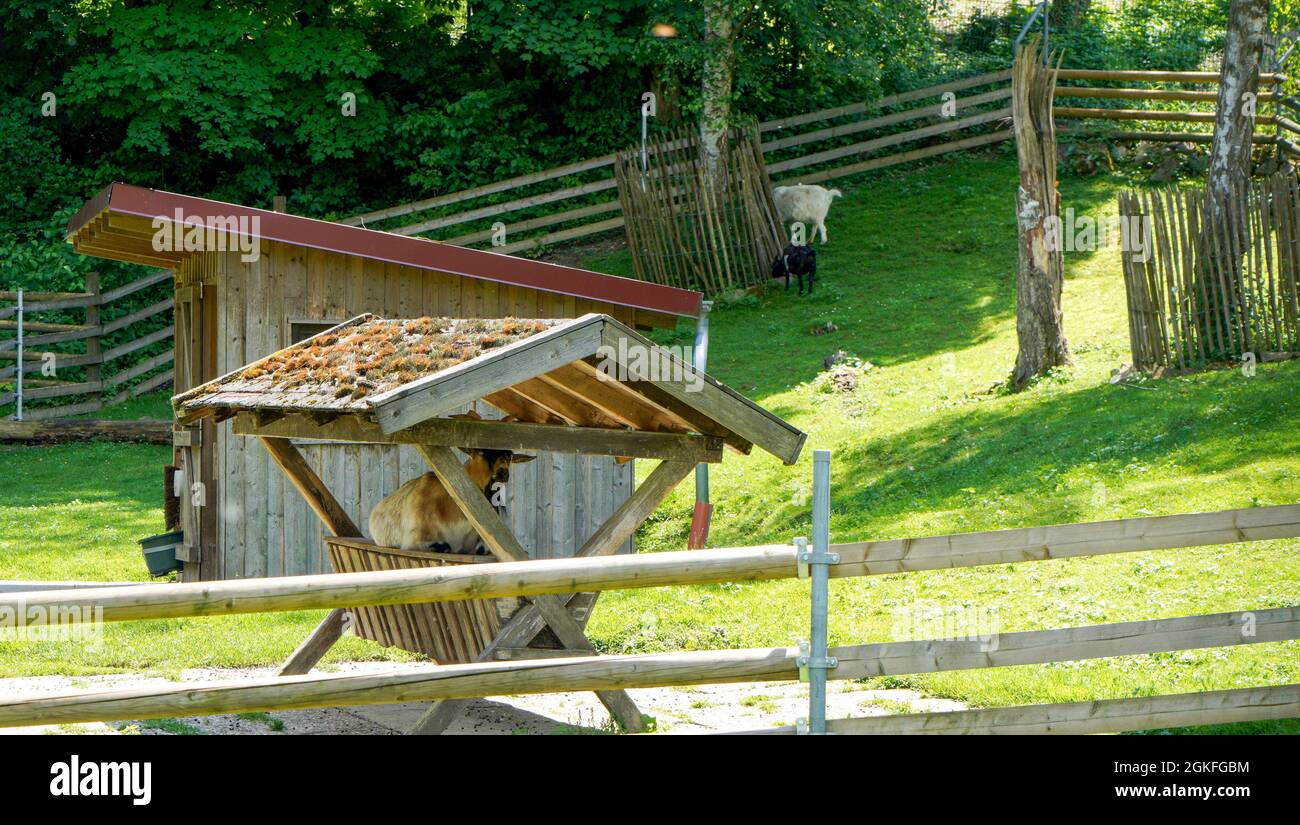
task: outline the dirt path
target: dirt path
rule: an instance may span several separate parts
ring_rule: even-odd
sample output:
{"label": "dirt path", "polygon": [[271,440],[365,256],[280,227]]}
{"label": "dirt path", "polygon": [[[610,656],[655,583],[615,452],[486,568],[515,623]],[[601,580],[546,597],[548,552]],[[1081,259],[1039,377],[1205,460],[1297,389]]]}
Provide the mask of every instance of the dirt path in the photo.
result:
{"label": "dirt path", "polygon": [[[0,731],[20,734],[81,733],[172,735],[184,733],[255,735],[298,734],[398,734],[409,728],[424,710],[421,704],[365,706],[256,714],[204,716],[146,722],[75,725],[49,725]],[[790,724],[807,713],[807,688],[795,682],[629,690],[643,712],[655,718],[660,732],[693,733],[764,729]],[[569,734],[609,732],[609,716],[591,692],[522,696],[493,697],[472,702],[468,711],[448,732],[456,734]],[[926,699],[909,690],[870,690],[854,682],[831,682],[828,691],[828,718],[961,709],[962,703],[938,699]],[[48,677],[0,679],[0,697],[16,697],[76,691],[177,684],[165,678],[126,675],[72,678]],[[182,681],[219,681],[273,675],[273,670],[223,670],[193,669],[182,673]],[[389,664],[357,663],[342,666],[332,672],[379,673],[394,666]]]}

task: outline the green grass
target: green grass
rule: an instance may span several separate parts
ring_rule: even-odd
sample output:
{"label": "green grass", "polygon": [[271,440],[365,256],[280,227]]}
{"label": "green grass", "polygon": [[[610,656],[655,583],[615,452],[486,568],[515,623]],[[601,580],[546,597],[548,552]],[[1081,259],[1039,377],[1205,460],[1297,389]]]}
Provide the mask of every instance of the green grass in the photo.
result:
{"label": "green grass", "polygon": [[[1110,372],[1128,360],[1123,288],[1116,251],[1066,255],[1065,321],[1076,364],[1016,396],[990,389],[1004,382],[1014,360],[1015,164],[1005,153],[993,153],[847,183],[829,218],[830,245],[818,248],[820,281],[812,298],[779,292],[720,302],[712,320],[710,372],[810,433],[804,457],[792,468],[766,455],[729,456],[712,474],[715,547],[776,542],[808,534],[812,448],[833,448],[831,536],[837,542],[1300,502],[1299,363],[1261,365],[1253,379],[1225,370],[1125,387],[1108,385]],[[1298,542],[1273,542],[835,581],[831,591],[832,644],[917,637],[896,627],[898,612],[922,607],[981,610],[1002,632],[1292,605],[1300,583]],[[160,530],[162,447],[88,445],[38,449],[0,448],[7,471],[0,492],[0,578],[145,578],[134,540]],[[1285,683],[1300,677],[1300,644],[1279,643],[1084,662],[928,675],[874,681],[983,705],[1068,701]],[[807,631],[806,583],[784,582],[607,592],[590,626],[594,641],[607,653],[791,644]],[[140,669],[175,674],[181,667],[268,665],[286,656],[321,614],[298,613],[109,626],[98,648],[48,642],[0,644],[0,674],[85,673]],[[638,538],[643,552],[684,547],[694,491],[688,480],[648,522]],[[1063,204],[1095,216],[1112,212],[1119,179],[1062,180]],[[873,364],[850,395],[830,390],[821,376],[823,357],[839,348]],[[330,660],[395,655],[350,638]],[[627,275],[629,259],[623,252],[588,260],[593,269]],[[658,339],[689,344],[689,325]],[[1296,731],[1294,722],[1232,729]],[[829,320],[839,331],[816,337],[809,329]]]}

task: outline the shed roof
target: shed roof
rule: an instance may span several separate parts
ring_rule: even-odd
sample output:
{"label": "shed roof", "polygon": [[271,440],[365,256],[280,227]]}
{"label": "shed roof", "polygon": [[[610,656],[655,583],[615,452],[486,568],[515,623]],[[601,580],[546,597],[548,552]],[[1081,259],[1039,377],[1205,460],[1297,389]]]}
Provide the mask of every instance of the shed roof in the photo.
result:
{"label": "shed roof", "polygon": [[[263,423],[292,416],[314,422],[328,438],[367,432],[387,436],[452,416],[481,400],[520,422],[604,430],[630,430],[714,437],[743,453],[755,445],[791,464],[798,457],[806,434],[607,315],[591,314],[572,320],[419,318],[389,320],[363,315],[172,398],[178,419],[188,422],[212,415],[222,419],[244,413]],[[343,417],[364,423],[370,430],[327,426]]]}
{"label": "shed roof", "polygon": [[224,227],[257,226],[256,236],[263,239],[461,276],[583,298],[654,312],[690,317],[698,315],[701,293],[565,266],[289,214],[113,182],[86,203],[69,221],[66,237],[78,252],[93,256],[172,269],[194,251],[156,249],[153,240],[157,232],[156,220],[174,224],[179,213],[183,222],[215,228],[218,235],[226,233]]}

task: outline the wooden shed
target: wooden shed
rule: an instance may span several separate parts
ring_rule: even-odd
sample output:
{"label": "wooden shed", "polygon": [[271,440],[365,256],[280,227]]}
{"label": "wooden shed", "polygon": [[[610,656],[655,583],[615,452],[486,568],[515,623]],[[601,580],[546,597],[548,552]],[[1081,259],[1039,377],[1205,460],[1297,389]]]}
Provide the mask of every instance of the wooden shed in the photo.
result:
{"label": "wooden shed", "polygon": [[[699,313],[700,294],[568,267],[222,202],[114,183],[84,205],[68,224],[68,241],[82,254],[169,269],[174,273],[176,308],[176,392],[181,393],[364,312],[388,317],[573,318],[598,311],[634,328],[669,327]],[[231,435],[230,424],[208,418],[178,429],[176,459],[186,474],[184,572],[185,580],[304,574],[329,571],[321,526],[262,451]],[[505,512],[531,554],[580,543],[631,493],[633,469],[605,456],[549,454],[521,469]],[[425,469],[416,450],[403,445],[315,442],[301,446],[304,457],[361,524],[371,505]]]}
{"label": "wooden shed", "polygon": [[[725,449],[746,453],[756,446],[791,464],[799,457],[805,434],[607,315],[589,314],[574,320],[534,319],[471,320],[442,318],[386,319],[361,316],[172,398],[178,421],[234,421],[233,433],[261,446],[322,523],[333,568],[339,573],[531,560],[519,533],[504,521],[488,499],[494,489],[472,478],[454,448],[659,460],[653,471],[583,542],[547,547],[547,555],[600,556],[616,552],[672,489],[701,462],[720,462]],[[305,673],[341,634],[347,615],[360,636],[416,652],[443,664],[593,652],[583,630],[599,593],[578,593],[502,599],[387,605],[333,611],[283,666],[282,675]],[[436,552],[413,538],[401,548],[378,545],[360,536],[360,523],[344,504],[355,491],[331,489],[303,459],[299,443],[323,440],[360,444],[413,445],[463,517],[490,555]],[[601,690],[597,693],[624,730],[640,730],[643,718],[625,692]],[[415,732],[440,732],[459,710],[455,702],[429,708]],[[488,420],[461,412],[476,404],[497,409],[513,420]]]}

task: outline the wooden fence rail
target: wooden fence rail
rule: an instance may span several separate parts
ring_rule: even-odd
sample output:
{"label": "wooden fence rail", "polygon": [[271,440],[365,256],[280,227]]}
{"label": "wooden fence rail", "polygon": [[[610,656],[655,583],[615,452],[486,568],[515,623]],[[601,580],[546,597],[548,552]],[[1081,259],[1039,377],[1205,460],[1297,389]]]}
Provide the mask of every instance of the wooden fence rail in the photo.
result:
{"label": "wooden fence rail", "polygon": [[[82,621],[107,621],[333,606],[482,598],[796,576],[795,548],[779,545],[641,556],[558,559],[476,566],[470,575],[457,567],[179,585],[0,592],[0,615],[12,632],[46,624],[51,632]],[[295,676],[0,699],[0,726],[61,723],[437,700],[496,695],[794,679],[798,673],[798,650],[790,647],[662,654],[564,657],[401,668],[380,674]],[[829,649],[837,664],[828,676],[841,680],[1027,665],[1300,640],[1300,605],[1259,610],[1134,621],[1061,629],[1020,631],[972,637],[860,644]],[[1300,505],[1279,506],[830,546],[841,558],[830,570],[838,577],[1195,546],[1300,536]],[[899,729],[962,732],[1093,732],[1287,717],[1300,712],[1294,685],[1178,696],[893,717],[888,721],[832,723],[831,729],[852,732]]]}
{"label": "wooden fence rail", "polygon": [[[291,676],[10,698],[0,697],[0,727],[394,703],[502,695],[787,680],[798,679],[797,648],[780,647],[659,654],[564,657],[454,665],[401,667],[380,674]],[[1300,639],[1300,608],[1287,608],[1108,624],[1068,629],[997,634],[985,639],[959,640],[935,639],[835,647],[828,651],[839,662],[828,678],[843,680],[1070,661]]]}
{"label": "wooden fence rail", "polygon": [[[47,622],[118,621],[538,595],[600,590],[790,578],[797,576],[794,548],[785,544],[596,558],[551,558],[515,563],[139,586],[128,593],[81,590],[75,593],[7,594],[0,597],[0,615],[12,615],[13,626],[36,626]],[[1026,562],[1300,537],[1299,504],[916,538],[837,544],[831,547],[842,559],[829,573],[836,578]]]}
{"label": "wooden fence rail", "polygon": [[[1000,105],[1010,97],[1010,70],[1000,70],[879,98],[760,122],[757,126],[769,171],[776,179],[814,183],[998,143],[1014,137],[1007,125],[1010,110]],[[613,153],[348,218],[341,222],[353,225],[390,224],[390,231],[406,235],[436,233],[471,223],[475,228],[442,239],[455,245],[491,245],[496,251],[513,254],[625,228],[623,208],[618,199],[593,200],[593,196],[616,189]],[[1211,124],[1217,90],[1188,88],[1218,84],[1215,72],[1061,69],[1058,99],[1141,101],[1149,108],[1111,108],[1068,104],[1056,107],[1057,116],[1073,123],[1060,130],[1083,135],[1104,133],[1119,139],[1208,142],[1209,132],[1169,131],[1169,123]],[[1256,133],[1257,143],[1276,145],[1287,154],[1300,157],[1300,146],[1282,137],[1282,132],[1300,133],[1300,125],[1278,114],[1278,107],[1297,105],[1278,94],[1285,75],[1261,72],[1258,101],[1274,109],[1257,117],[1258,126],[1275,128],[1277,134]],[[531,194],[442,215],[446,208],[520,190],[531,190]],[[1121,130],[1091,124],[1145,123],[1160,127]],[[426,220],[391,226],[395,219],[434,211]],[[870,137],[843,145],[846,137],[859,134]],[[1155,88],[1146,84],[1173,84],[1179,88]],[[1209,111],[1186,108],[1198,104],[1209,107]],[[1123,89],[1099,84],[1128,83]]]}
{"label": "wooden fence rail", "polygon": [[[102,367],[150,346],[172,338],[175,330],[170,325],[105,351],[101,339],[173,310],[173,299],[170,294],[149,305],[106,322],[100,322],[102,308],[122,299],[161,284],[171,285],[172,275],[167,271],[155,271],[144,277],[110,290],[100,291],[98,273],[88,273],[86,293],[24,293],[23,322],[24,329],[22,363],[18,363],[17,336],[0,340],[0,361],[13,361],[15,365],[0,368],[0,382],[15,379],[20,368],[24,376],[44,372],[47,363],[53,363],[55,369],[85,368],[79,380],[24,379],[23,401],[83,396],[82,400],[52,406],[24,407],[23,416],[26,420],[44,420],[93,412],[165,386],[173,380],[170,368],[154,375],[147,374],[174,361],[174,348],[138,361],[106,377]],[[63,311],[84,310],[84,324],[52,323],[28,320],[31,314]],[[0,308],[0,331],[17,331],[17,305]],[[82,351],[56,351],[48,346],[85,341]],[[17,402],[17,388],[0,393],[0,407]],[[17,292],[0,292],[0,300],[17,301]]]}

